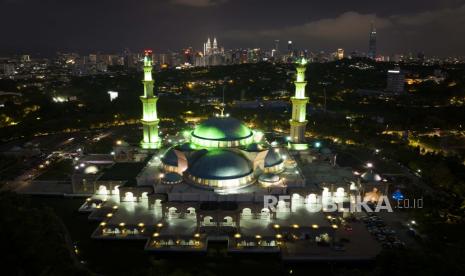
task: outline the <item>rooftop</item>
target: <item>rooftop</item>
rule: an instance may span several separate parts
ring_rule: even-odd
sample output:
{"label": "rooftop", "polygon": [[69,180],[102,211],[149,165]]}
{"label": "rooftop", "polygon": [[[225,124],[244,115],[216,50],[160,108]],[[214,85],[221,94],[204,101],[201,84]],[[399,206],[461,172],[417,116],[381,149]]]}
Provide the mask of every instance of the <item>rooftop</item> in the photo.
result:
{"label": "rooftop", "polygon": [[122,162],[120,163],[116,163],[112,166],[108,168],[103,171],[103,175],[97,180],[101,181],[127,181],[133,179],[135,179],[137,175],[141,172],[147,162]]}

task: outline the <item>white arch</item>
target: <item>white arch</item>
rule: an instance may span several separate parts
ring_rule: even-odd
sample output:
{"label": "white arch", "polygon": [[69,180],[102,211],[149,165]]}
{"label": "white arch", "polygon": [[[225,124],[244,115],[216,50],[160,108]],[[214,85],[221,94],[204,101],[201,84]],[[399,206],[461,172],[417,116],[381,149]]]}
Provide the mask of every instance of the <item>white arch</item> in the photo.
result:
{"label": "white arch", "polygon": [[177,218],[179,215],[178,211],[177,213],[177,208],[175,207],[172,207],[168,208],[168,217],[171,218]]}
{"label": "white arch", "polygon": [[248,218],[252,217],[252,210],[249,208],[244,208],[241,213],[242,216],[246,218]]}
{"label": "white arch", "polygon": [[115,195],[119,195],[119,185],[115,186],[113,190],[112,189],[112,194]]}
{"label": "white arch", "polygon": [[188,207],[187,210],[187,215],[195,216],[196,215],[196,211],[194,207]]}
{"label": "white arch", "polygon": [[270,210],[267,208],[263,208],[260,213],[261,217],[261,219],[266,219],[266,220],[270,218]]}
{"label": "white arch", "polygon": [[109,193],[109,192],[106,186],[104,185],[100,185],[98,189],[97,194],[102,195],[108,195]]}
{"label": "white arch", "polygon": [[141,194],[141,198],[143,199],[147,199],[148,197],[148,192],[144,192]]}
{"label": "white arch", "polygon": [[127,201],[131,202],[135,201],[135,198],[132,192],[127,192],[126,191],[124,200]]}
{"label": "white arch", "polygon": [[231,216],[227,216],[222,220],[224,220],[222,224],[224,226],[235,226],[235,224],[234,220]]}
{"label": "white arch", "polygon": [[205,226],[216,226],[216,225],[213,221],[213,217],[209,216],[205,216],[203,219],[202,224]]}

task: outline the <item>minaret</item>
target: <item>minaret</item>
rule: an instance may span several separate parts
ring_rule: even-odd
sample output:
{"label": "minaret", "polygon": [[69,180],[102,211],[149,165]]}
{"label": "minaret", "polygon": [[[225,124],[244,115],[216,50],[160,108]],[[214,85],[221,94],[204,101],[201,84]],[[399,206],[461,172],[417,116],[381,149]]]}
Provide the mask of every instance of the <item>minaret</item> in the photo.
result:
{"label": "minaret", "polygon": [[142,148],[149,149],[154,149],[159,148],[161,143],[160,138],[158,135],[158,126],[159,120],[157,116],[157,110],[156,105],[158,98],[154,95],[153,91],[154,87],[154,82],[152,78],[152,50],[145,50],[144,57],[144,63],[143,67],[144,75],[143,83],[144,87],[144,95],[140,97],[143,107],[143,116],[141,121],[143,126],[143,139],[141,143]]}
{"label": "minaret", "polygon": [[307,123],[306,116],[306,105],[308,101],[308,97],[305,96],[305,87],[307,83],[305,80],[305,75],[307,59],[301,58],[298,62],[296,67],[297,75],[296,81],[294,83],[296,88],[294,97],[291,97],[292,105],[292,118],[290,121],[290,137],[291,143],[300,144],[305,142],[305,128]]}

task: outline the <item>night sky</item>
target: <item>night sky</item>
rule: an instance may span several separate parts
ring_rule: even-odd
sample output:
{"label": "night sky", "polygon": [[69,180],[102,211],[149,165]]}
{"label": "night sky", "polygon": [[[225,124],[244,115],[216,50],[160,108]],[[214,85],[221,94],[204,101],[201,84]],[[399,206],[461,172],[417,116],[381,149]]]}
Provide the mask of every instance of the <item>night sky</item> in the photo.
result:
{"label": "night sky", "polygon": [[75,51],[83,53],[99,51],[120,53],[124,47],[137,51],[147,47],[158,51],[177,50],[190,46],[200,50],[203,42],[209,36],[216,35],[220,45],[226,48],[245,47],[259,47],[272,48],[275,38],[281,41],[280,48],[285,48],[288,40],[294,40],[295,47],[318,51],[333,51],[338,48],[343,48],[347,51],[367,51],[368,35],[371,20],[375,22],[378,32],[378,49],[380,54],[391,54],[423,51],[426,55],[465,55],[465,0],[327,0],[321,1],[305,0],[116,0],[0,0],[1,54],[22,53],[53,53],[57,51]]}

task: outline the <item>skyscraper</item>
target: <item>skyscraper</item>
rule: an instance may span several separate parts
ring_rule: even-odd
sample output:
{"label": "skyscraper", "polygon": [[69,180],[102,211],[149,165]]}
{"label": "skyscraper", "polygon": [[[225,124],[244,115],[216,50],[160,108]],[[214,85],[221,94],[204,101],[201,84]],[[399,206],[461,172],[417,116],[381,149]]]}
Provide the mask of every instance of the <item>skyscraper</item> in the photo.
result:
{"label": "skyscraper", "polygon": [[218,47],[216,37],[214,37],[213,44],[213,52],[216,53],[218,49]]}
{"label": "skyscraper", "polygon": [[376,57],[376,49],[377,51],[376,42],[376,29],[373,22],[371,24],[371,30],[369,36],[369,45],[368,54],[368,58],[373,59],[377,58]]}
{"label": "skyscraper", "polygon": [[140,97],[143,107],[143,116],[141,121],[143,126],[143,138],[141,142],[142,148],[151,149],[159,148],[161,143],[160,138],[158,135],[158,126],[159,120],[157,116],[157,109],[156,105],[158,98],[154,95],[153,90],[154,86],[154,82],[152,78],[152,50],[145,50],[143,62],[144,62],[143,66],[144,76],[143,82],[144,88],[144,95]]}
{"label": "skyscraper", "polygon": [[206,43],[204,43],[204,56],[207,55],[209,55],[211,52],[212,45],[211,44],[210,38],[208,38]]}
{"label": "skyscraper", "polygon": [[274,49],[277,53],[279,50],[279,44],[280,40],[275,40],[274,43]]}
{"label": "skyscraper", "polygon": [[399,67],[396,68],[392,70],[388,70],[387,75],[387,84],[386,91],[391,92],[396,94],[400,94],[404,92],[405,79],[405,75],[401,70]]}
{"label": "skyscraper", "polygon": [[292,118],[290,121],[290,138],[292,143],[297,144],[301,144],[305,142],[305,128],[307,123],[306,116],[306,105],[309,99],[305,95],[305,89],[307,82],[305,81],[305,77],[306,65],[307,61],[305,58],[301,58],[298,62],[296,67],[297,75],[295,83],[295,96],[291,98],[292,104]]}
{"label": "skyscraper", "polygon": [[339,60],[343,59],[344,57],[344,50],[341,48],[339,48],[336,53],[336,59]]}
{"label": "skyscraper", "polygon": [[293,54],[293,43],[292,41],[288,41],[288,45],[287,46],[288,50],[288,54],[291,55]]}

